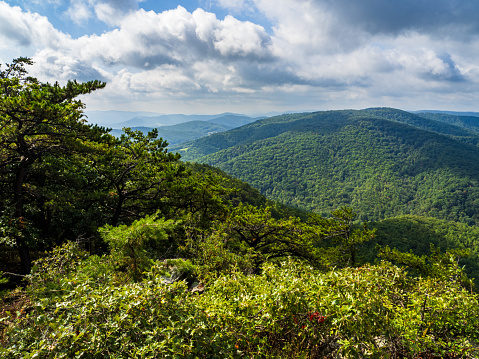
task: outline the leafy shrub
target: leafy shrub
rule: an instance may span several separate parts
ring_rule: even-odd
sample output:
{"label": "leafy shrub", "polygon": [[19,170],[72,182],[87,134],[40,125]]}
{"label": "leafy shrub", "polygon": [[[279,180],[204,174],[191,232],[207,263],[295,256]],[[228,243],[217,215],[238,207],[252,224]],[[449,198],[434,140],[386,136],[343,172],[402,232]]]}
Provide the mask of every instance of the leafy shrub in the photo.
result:
{"label": "leafy shrub", "polygon": [[262,357],[281,358],[341,356],[346,357],[416,357],[430,355],[445,357],[477,357],[479,334],[479,304],[477,295],[466,290],[459,283],[448,278],[411,278],[405,270],[386,262],[355,268],[345,268],[322,273],[296,260],[287,260],[280,265],[266,264],[259,275],[248,275],[239,271],[217,276],[209,281],[202,295],[189,292],[185,280],[166,285],[161,270],[167,263],[158,261],[142,281],[121,283],[107,282],[100,286],[84,275],[92,262],[79,263],[76,270],[57,281],[62,289],[54,298],[42,290],[38,290],[25,315],[16,319],[15,325],[8,327],[0,354],[6,358],[74,358],[108,357],[123,358],[187,358]]}

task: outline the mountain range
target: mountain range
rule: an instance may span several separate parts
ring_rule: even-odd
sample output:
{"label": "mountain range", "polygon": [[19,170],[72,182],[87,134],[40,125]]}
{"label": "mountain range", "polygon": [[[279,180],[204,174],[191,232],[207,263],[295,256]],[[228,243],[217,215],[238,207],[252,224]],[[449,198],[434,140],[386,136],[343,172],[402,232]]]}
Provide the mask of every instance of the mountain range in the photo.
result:
{"label": "mountain range", "polygon": [[262,117],[252,117],[230,113],[226,113],[215,115],[154,114],[150,113],[111,111],[93,111],[87,113],[88,121],[93,124],[97,124],[106,127],[111,128],[111,134],[118,137],[123,133],[122,129],[127,127],[146,133],[155,128],[158,129],[159,137],[163,138],[171,145],[200,138],[214,133],[221,132],[248,124]]}
{"label": "mountain range", "polygon": [[290,114],[263,119],[238,128],[174,146],[169,150],[179,152],[184,160],[205,163],[217,167],[257,188],[268,197],[286,204],[324,214],[343,206],[351,206],[358,212],[360,220],[379,220],[399,215],[420,215],[473,224],[479,223],[477,208],[479,201],[479,148],[475,144],[479,142],[479,135],[472,128],[431,119],[401,110],[386,108],[372,108],[363,110],[324,111],[312,113]]}

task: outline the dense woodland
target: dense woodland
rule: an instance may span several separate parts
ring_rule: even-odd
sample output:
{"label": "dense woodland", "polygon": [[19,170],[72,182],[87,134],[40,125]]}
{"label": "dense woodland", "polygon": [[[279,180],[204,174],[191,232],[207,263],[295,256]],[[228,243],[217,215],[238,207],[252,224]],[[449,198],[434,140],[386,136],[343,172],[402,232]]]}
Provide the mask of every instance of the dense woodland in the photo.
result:
{"label": "dense woodland", "polygon": [[[0,242],[4,289],[0,310],[0,356],[7,358],[95,358],[354,357],[474,358],[479,355],[479,301],[471,274],[477,273],[477,177],[479,173],[477,149],[466,139],[474,136],[461,128],[426,119],[428,129],[401,121],[402,112],[394,119],[379,118],[383,109],[290,115],[262,120],[235,130],[197,140],[203,147],[190,143],[182,160],[154,130],[147,133],[126,129],[121,137],[112,136],[108,129],[87,124],[82,114],[84,106],[76,97],[105,87],[101,82],[49,84],[27,76],[28,58],[18,58],[0,69],[0,174]],[[196,155],[216,167],[185,162]]]}
{"label": "dense woodland", "polygon": [[[213,135],[182,146],[186,149],[181,152],[183,158],[207,163],[220,168],[228,173],[249,183],[271,198],[287,204],[325,214],[341,206],[352,206],[359,214],[361,220],[376,220],[404,214],[416,214],[473,224],[477,224],[477,204],[479,200],[478,182],[479,168],[479,148],[451,136],[425,130],[399,122],[401,116],[411,121],[406,112],[387,108],[385,118],[379,118],[378,110],[371,111],[374,115],[366,116],[370,111],[339,111],[297,115],[286,115],[258,122],[230,131]],[[444,132],[450,132],[457,136],[461,130],[453,131],[438,121],[437,126],[426,126]],[[408,114],[413,120],[418,121],[417,116]]]}

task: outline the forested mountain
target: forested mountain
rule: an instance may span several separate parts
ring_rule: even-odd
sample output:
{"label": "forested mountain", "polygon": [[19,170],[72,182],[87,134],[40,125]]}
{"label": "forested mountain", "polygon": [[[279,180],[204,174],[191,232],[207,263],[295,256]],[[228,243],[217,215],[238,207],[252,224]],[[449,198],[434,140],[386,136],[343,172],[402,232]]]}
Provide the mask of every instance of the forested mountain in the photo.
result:
{"label": "forested mountain", "polygon": [[469,130],[479,135],[479,116],[460,116],[451,114],[443,113],[437,113],[427,112],[425,113],[418,113],[419,116],[433,120],[449,124]]}
{"label": "forested mountain", "polygon": [[417,111],[412,111],[412,112],[417,114],[426,113],[448,114],[449,115],[471,117],[479,117],[479,112],[472,112],[456,111],[452,111],[434,110],[421,110]]}
{"label": "forested mountain", "polygon": [[475,136],[476,134],[464,128],[459,127],[444,121],[438,121],[434,119],[430,119],[427,117],[414,114],[402,110],[387,108],[371,108],[358,111],[357,116],[365,115],[368,117],[372,116],[377,118],[384,119],[406,124],[429,131],[452,136],[460,139],[464,137],[467,138],[471,136]]}
{"label": "forested mountain", "polygon": [[182,146],[179,150],[184,159],[207,163],[220,168],[226,172],[251,184],[267,196],[287,204],[323,213],[344,205],[351,206],[359,213],[360,219],[375,220],[403,214],[416,214],[474,224],[478,223],[479,217],[476,209],[479,202],[479,149],[456,139],[462,135],[470,137],[475,135],[458,127],[419,117],[403,111],[388,109],[370,109],[361,111],[348,110],[286,115],[265,119],[230,131],[210,136]]}

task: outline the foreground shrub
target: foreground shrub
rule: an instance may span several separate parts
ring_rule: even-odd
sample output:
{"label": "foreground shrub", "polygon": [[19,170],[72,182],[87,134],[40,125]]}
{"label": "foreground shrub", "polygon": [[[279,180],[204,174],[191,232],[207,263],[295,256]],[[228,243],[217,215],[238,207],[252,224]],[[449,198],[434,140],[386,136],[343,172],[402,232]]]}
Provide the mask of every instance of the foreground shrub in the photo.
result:
{"label": "foreground shrub", "polygon": [[[457,282],[446,276],[441,279],[429,277],[412,279],[404,269],[387,263],[356,268],[347,268],[321,273],[306,265],[290,260],[277,265],[266,264],[259,275],[248,275],[241,271],[231,271],[208,282],[202,295],[188,291],[184,281],[167,284],[162,274],[169,263],[157,262],[141,282],[105,280],[98,286],[98,278],[104,278],[102,269],[90,277],[86,275],[95,261],[74,259],[65,275],[30,287],[30,300],[22,312],[4,332],[0,356],[7,358],[151,358],[302,357],[471,357],[478,357],[479,324],[478,295],[467,291]],[[59,257],[67,255],[60,251]]]}

